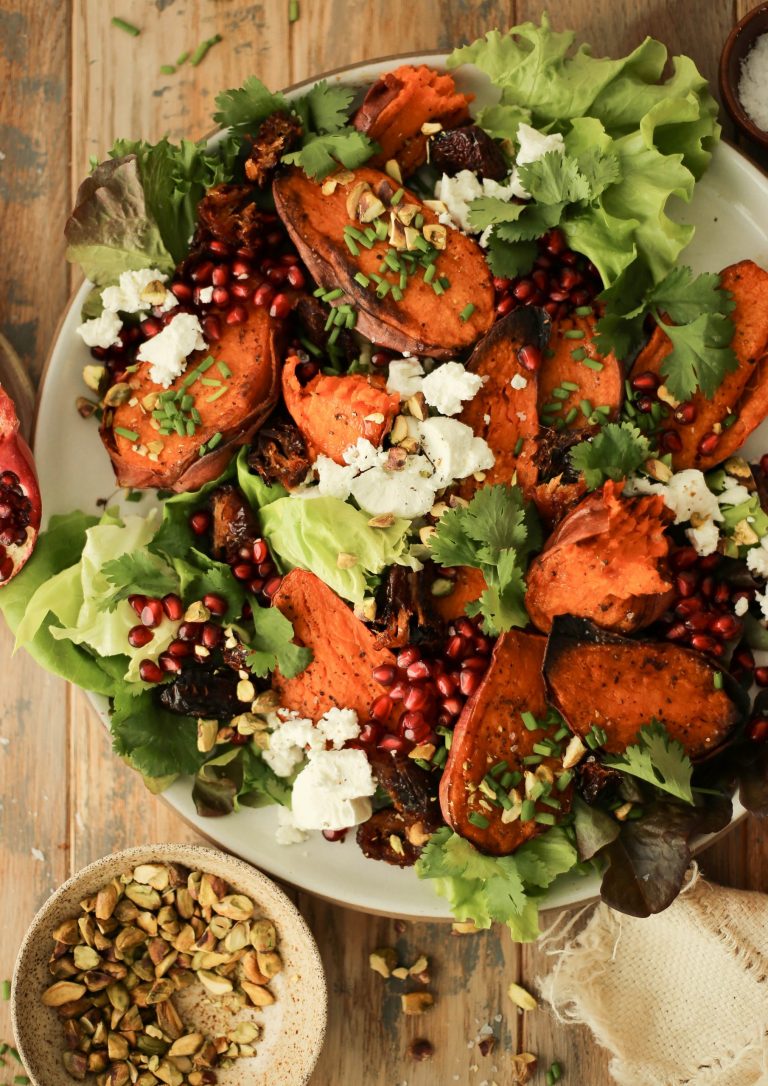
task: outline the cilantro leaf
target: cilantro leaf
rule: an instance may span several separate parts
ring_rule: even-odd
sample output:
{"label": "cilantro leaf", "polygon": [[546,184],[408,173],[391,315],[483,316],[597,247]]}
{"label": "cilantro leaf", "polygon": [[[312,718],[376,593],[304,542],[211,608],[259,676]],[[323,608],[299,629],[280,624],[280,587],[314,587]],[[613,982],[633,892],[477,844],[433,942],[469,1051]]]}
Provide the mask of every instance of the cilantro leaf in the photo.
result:
{"label": "cilantro leaf", "polygon": [[300,166],[310,178],[320,180],[335,169],[341,164],[350,170],[360,166],[370,158],[373,152],[374,146],[369,138],[351,127],[333,134],[313,135],[305,138],[305,142],[301,150],[290,152],[282,157],[283,162]]}
{"label": "cilantro leaf", "polygon": [[272,94],[258,78],[250,76],[241,87],[223,91],[215,99],[218,109],[213,115],[213,120],[223,127],[230,128],[240,135],[255,131],[264,120],[275,112],[289,110],[289,104],[282,94]]}
{"label": "cilantro leaf", "polygon": [[497,197],[483,196],[471,201],[469,212],[469,220],[472,226],[479,229],[502,223],[516,222],[529,205],[518,203],[513,203]]}
{"label": "cilantro leaf", "polygon": [[259,677],[264,677],[278,666],[284,678],[291,678],[303,671],[311,661],[312,655],[310,649],[293,644],[293,628],[291,622],[275,607],[261,607],[251,598],[255,635],[246,657],[246,662],[249,669]]}
{"label": "cilantro leaf", "polygon": [[166,711],[156,699],[154,690],[144,690],[137,694],[129,683],[116,686],[110,725],[115,752],[126,760],[135,769],[150,778],[164,778],[197,771],[205,756],[197,750],[197,728],[194,719]]}
{"label": "cilantro leaf", "polygon": [[114,586],[114,590],[105,598],[104,603],[108,611],[114,611],[118,603],[135,594],[159,597],[179,590],[179,580],[174,570],[165,561],[146,550],[142,550],[124,554],[105,563],[101,570],[109,583]]}
{"label": "cilantro leaf", "polygon": [[525,188],[537,202],[547,205],[565,204],[589,199],[592,195],[589,183],[580,171],[578,160],[574,157],[559,151],[549,151],[538,160],[519,166],[518,171],[520,179]]}
{"label": "cilantro leaf", "polygon": [[[733,325],[728,318],[720,314],[703,313],[694,320],[686,324],[663,324],[664,330],[672,342],[673,350],[665,359],[661,368],[667,387],[673,396],[679,400],[687,401],[699,388],[709,400],[713,397],[726,375],[738,368],[738,361],[730,344],[733,333]],[[654,312],[657,323],[662,324],[659,314]]]}
{"label": "cilantro leaf", "polygon": [[708,313],[719,313],[725,316],[733,310],[735,303],[730,293],[722,289],[720,275],[716,273],[703,273],[694,278],[691,269],[685,265],[675,268],[651,290],[648,301],[677,324],[684,324],[694,321],[704,311]]}
{"label": "cilantro leaf", "polygon": [[487,587],[479,599],[467,608],[467,613],[483,615],[485,632],[496,634],[513,627],[526,625],[528,620],[524,605],[525,585],[524,578],[528,557],[541,546],[541,529],[533,507],[525,502],[519,488],[498,485],[480,489],[466,508],[459,507],[444,513],[430,542],[433,560],[443,566],[467,565],[482,570]]}
{"label": "cilantro leaf", "polygon": [[297,106],[297,111],[302,112],[302,108],[307,110],[307,127],[317,132],[334,133],[345,127],[348,122],[349,108],[354,97],[354,89],[338,85],[330,86],[326,80],[322,80],[310,89]]}
{"label": "cilantro leaf", "polygon": [[592,199],[602,194],[608,187],[621,179],[621,167],[619,157],[614,152],[606,152],[597,147],[593,147],[578,155],[579,171],[588,183]]}
{"label": "cilantro leaf", "polygon": [[596,489],[607,479],[618,481],[632,473],[652,455],[648,439],[631,422],[607,423],[592,439],[585,440],[571,448],[570,457],[574,469],[582,473],[590,490]]}
{"label": "cilantro leaf", "polygon": [[494,276],[505,278],[514,278],[527,274],[531,269],[538,252],[538,247],[534,241],[520,242],[516,244],[508,243],[497,237],[494,229],[490,236],[487,249],[487,259]]}
{"label": "cilantro leaf", "polygon": [[550,229],[560,224],[566,204],[562,203],[548,205],[533,203],[522,206],[522,213],[514,222],[510,221],[502,222],[496,226],[495,231],[502,240],[515,243],[535,240],[539,238]]}
{"label": "cilantro leaf", "polygon": [[640,730],[637,744],[628,747],[620,757],[605,758],[605,763],[613,768],[643,780],[689,804],[694,804],[691,786],[692,764],[682,744],[670,738],[662,724],[654,720]]}

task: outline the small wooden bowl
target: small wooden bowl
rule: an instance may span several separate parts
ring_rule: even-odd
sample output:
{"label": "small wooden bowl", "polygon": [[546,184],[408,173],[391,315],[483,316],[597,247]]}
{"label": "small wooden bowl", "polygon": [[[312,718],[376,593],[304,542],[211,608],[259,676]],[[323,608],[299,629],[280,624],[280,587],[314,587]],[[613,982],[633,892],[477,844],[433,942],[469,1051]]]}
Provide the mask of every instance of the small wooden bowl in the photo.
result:
{"label": "small wooden bowl", "polygon": [[768,2],[760,4],[745,15],[734,27],[726,40],[721,56],[719,70],[719,81],[722,100],[730,116],[738,128],[753,141],[768,151],[768,132],[758,127],[747,114],[740,100],[738,92],[742,63],[758,37],[768,32]]}
{"label": "small wooden bowl", "polygon": [[[64,1036],[62,1023],[54,1010],[42,1005],[41,994],[53,980],[47,966],[53,946],[51,933],[61,922],[79,913],[79,902],[110,881],[142,863],[176,863],[219,876],[255,902],[260,912],[276,924],[284,969],[271,983],[277,999],[271,1007],[234,1014],[200,999],[196,985],[183,992],[178,1004],[184,1022],[216,1037],[242,1019],[258,1022],[264,1027],[255,1057],[238,1059],[230,1069],[216,1071],[221,1086],[306,1086],[319,1056],[326,1031],[327,993],[321,958],[311,932],[293,904],[270,879],[246,863],[218,850],[187,844],[162,844],[133,848],[102,858],[74,875],[51,896],[36,915],[24,939],[15,968],[11,998],[12,1023],[18,1050],[33,1086],[73,1086],[74,1081],[63,1067]],[[89,1075],[85,1082],[95,1083],[95,1075]]]}

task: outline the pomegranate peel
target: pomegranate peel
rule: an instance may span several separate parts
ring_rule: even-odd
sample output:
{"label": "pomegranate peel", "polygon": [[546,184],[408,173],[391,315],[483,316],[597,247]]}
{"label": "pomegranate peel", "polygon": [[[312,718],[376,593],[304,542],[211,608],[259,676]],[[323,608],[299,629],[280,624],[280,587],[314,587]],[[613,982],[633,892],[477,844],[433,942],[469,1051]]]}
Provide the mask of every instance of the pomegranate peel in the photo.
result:
{"label": "pomegranate peel", "polygon": [[12,400],[0,385],[0,586],[9,582],[22,568],[33,552],[38,536],[41,519],[41,498],[32,453],[20,432],[19,420]]}

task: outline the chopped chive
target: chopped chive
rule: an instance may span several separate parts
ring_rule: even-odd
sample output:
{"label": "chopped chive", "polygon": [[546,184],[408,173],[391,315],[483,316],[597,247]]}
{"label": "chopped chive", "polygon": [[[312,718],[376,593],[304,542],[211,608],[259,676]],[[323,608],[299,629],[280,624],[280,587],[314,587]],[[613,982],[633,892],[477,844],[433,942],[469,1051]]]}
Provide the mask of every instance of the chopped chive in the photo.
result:
{"label": "chopped chive", "polygon": [[140,435],[136,432],[122,427],[114,427],[115,433],[125,438],[130,441],[137,441]]}
{"label": "chopped chive", "polygon": [[127,502],[136,503],[142,501],[144,496],[144,491],[134,491],[130,490],[125,494],[125,499]]}
{"label": "chopped chive", "polygon": [[514,780],[515,774],[508,772],[504,772],[500,779],[500,783],[503,788],[507,791],[514,786],[513,782]]}
{"label": "chopped chive", "polygon": [[188,50],[186,50],[179,55],[176,62],[176,66],[178,67],[184,64],[189,57],[190,54]]}
{"label": "chopped chive", "polygon": [[527,799],[522,802],[520,817],[521,822],[528,822],[534,819],[536,813],[535,810],[535,805],[533,801],[529,799]]}
{"label": "chopped chive", "polygon": [[221,432],[217,432],[211,437],[207,443],[208,450],[211,450],[215,448],[220,444],[223,439],[223,436]]}
{"label": "chopped chive", "polygon": [[404,189],[400,188],[395,192],[391,198],[390,203],[392,206],[396,206],[400,203],[404,196]]}
{"label": "chopped chive", "polygon": [[713,680],[714,688],[717,690],[721,690],[723,687],[723,677],[722,672],[718,671],[714,673]]}
{"label": "chopped chive", "polygon": [[304,337],[300,338],[300,343],[309,354],[315,357],[322,357],[322,350],[309,340]]}
{"label": "chopped chive", "polygon": [[327,345],[333,345],[338,338],[341,330],[339,326],[334,326],[329,336],[327,341]]}
{"label": "chopped chive", "polygon": [[562,387],[553,389],[552,394],[556,399],[561,401],[568,399],[570,394],[568,390]]}
{"label": "chopped chive", "polygon": [[219,371],[221,375],[225,380],[230,378],[232,376],[232,372],[225,362],[221,361],[217,361],[216,366]]}
{"label": "chopped chive", "polygon": [[[198,410],[195,408],[191,408],[190,415],[197,425],[201,425],[202,420]],[[221,392],[226,391],[222,389]]]}
{"label": "chopped chive", "polygon": [[403,292],[397,284],[393,284],[391,288],[391,292],[392,298],[396,301],[401,301],[403,296]]}
{"label": "chopped chive", "polygon": [[413,759],[414,763],[422,769],[422,770],[429,771],[432,769],[431,764],[423,759],[417,758],[418,759]]}
{"label": "chopped chive", "polygon": [[344,237],[344,241],[350,253],[355,257],[359,256],[360,251],[355,241],[349,235],[345,234]]}
{"label": "chopped chive", "polygon": [[449,289],[451,285],[450,280],[445,276],[440,276],[440,283],[444,290]]}
{"label": "chopped chive", "polygon": [[610,406],[606,405],[600,405],[595,407],[595,412],[602,416],[606,416],[610,415],[611,410]]}
{"label": "chopped chive", "polygon": [[288,16],[290,25],[298,20],[300,15],[299,4],[299,0],[289,0],[289,11]]}
{"label": "chopped chive", "polygon": [[735,413],[731,413],[724,419],[722,424],[724,428],[728,429],[734,424],[738,417]]}
{"label": "chopped chive", "polygon": [[330,302],[338,298],[342,297],[344,292],[341,288],[335,288],[325,293],[323,300],[327,302]]}
{"label": "chopped chive", "polygon": [[492,777],[497,778],[508,768],[508,763],[506,760],[502,760],[491,767],[490,773]]}
{"label": "chopped chive", "polygon": [[195,423],[190,419],[185,423],[186,431],[186,436],[190,437],[194,436],[196,429]]}
{"label": "chopped chive", "polygon": [[424,218],[422,213],[418,212],[414,219],[414,224],[417,229],[421,229],[424,224]]}
{"label": "chopped chive", "polygon": [[487,828],[490,824],[488,819],[482,814],[476,811],[471,811],[468,816],[468,820],[477,827],[483,829]]}
{"label": "chopped chive", "polygon": [[384,263],[393,271],[399,273],[401,270],[401,262],[395,250],[389,249],[384,256]]}
{"label": "chopped chive", "polygon": [[591,731],[584,737],[584,739],[586,744],[591,750],[595,750],[598,745],[597,741]]}
{"label": "chopped chive", "polygon": [[[222,387],[217,390],[209,397],[204,401],[208,404],[214,403],[228,391],[225,387]],[[200,423],[199,417],[196,421],[199,426]]]}
{"label": "chopped chive", "polygon": [[216,388],[221,387],[221,380],[214,378],[201,377],[200,380],[201,385],[208,387]]}
{"label": "chopped chive", "polygon": [[465,322],[470,319],[476,308],[473,303],[468,303],[459,315],[461,321]]}
{"label": "chopped chive", "polygon": [[381,299],[385,297],[391,288],[391,284],[386,280],[382,280],[382,282],[378,285],[376,289],[376,293],[377,297]]}
{"label": "chopped chive", "polygon": [[440,296],[445,293],[443,286],[439,280],[432,281],[432,288],[436,295]]}
{"label": "chopped chive", "polygon": [[374,228],[376,236],[379,240],[384,240],[387,236],[387,225],[381,218],[374,223]]}
{"label": "chopped chive", "polygon": [[541,756],[533,754],[526,756],[522,759],[524,765],[539,765],[541,762]]}
{"label": "chopped chive", "polygon": [[30,1083],[30,1079],[25,1075],[15,1075],[13,1079],[14,1086],[26,1086]]}
{"label": "chopped chive", "polygon": [[525,711],[521,713],[521,718],[526,729],[530,731],[538,730],[539,725],[533,713],[529,711]]}
{"label": "chopped chive", "polygon": [[375,230],[372,226],[367,226],[364,232],[364,238],[372,244],[367,248],[371,248],[373,244],[377,239],[377,235]]}
{"label": "chopped chive", "polygon": [[562,1076],[562,1068],[559,1062],[554,1061],[548,1070],[546,1080],[548,1086],[555,1086],[556,1083],[559,1082]]}
{"label": "chopped chive", "polygon": [[556,797],[557,796],[548,795],[542,797],[542,802],[553,809],[558,810],[562,808],[561,800]]}
{"label": "chopped chive", "polygon": [[119,17],[113,17],[111,20],[112,25],[124,31],[132,36],[137,36],[141,33],[140,28]]}
{"label": "chopped chive", "polygon": [[578,316],[590,316],[592,313],[592,307],[584,305],[585,306],[580,306],[575,309],[575,314]]}
{"label": "chopped chive", "polygon": [[404,291],[407,286],[407,278],[408,280],[407,272],[403,270],[400,274],[399,286],[400,290]]}
{"label": "chopped chive", "polygon": [[179,436],[186,436],[186,428],[185,424],[179,416],[173,420],[173,427]]}
{"label": "chopped chive", "polygon": [[313,292],[313,296],[317,298],[324,298],[325,292],[325,288],[321,287],[317,287]]}
{"label": "chopped chive", "polygon": [[572,407],[569,411],[565,417],[565,424],[569,425],[574,422],[578,415],[578,410],[576,407]]}
{"label": "chopped chive", "polygon": [[559,412],[561,408],[561,404],[558,402],[550,402],[543,405],[541,409],[542,413],[553,412],[551,413]]}
{"label": "chopped chive", "polygon": [[188,393],[182,397],[180,404],[181,409],[185,411],[189,411],[194,405],[195,401],[194,396]]}
{"label": "chopped chive", "polygon": [[588,357],[584,358],[579,360],[590,369],[594,371],[602,371],[604,368],[604,364],[597,360]]}
{"label": "chopped chive", "polygon": [[10,1054],[17,1063],[22,1064],[22,1061],[17,1049],[12,1046],[9,1046],[8,1050]]}
{"label": "chopped chive", "polygon": [[551,755],[551,750],[549,744],[541,743],[535,743],[532,748],[534,753],[538,754],[544,757]]}
{"label": "chopped chive", "polygon": [[202,374],[206,372],[214,364],[215,360],[213,356],[209,355],[204,359],[200,362],[196,369],[196,373]]}
{"label": "chopped chive", "polygon": [[571,782],[573,775],[571,771],[567,770],[560,774],[557,779],[556,784],[557,790],[561,792],[565,790]]}
{"label": "chopped chive", "polygon": [[444,746],[437,749],[432,759],[432,763],[440,768],[444,765],[447,759],[448,753],[447,749]]}
{"label": "chopped chive", "polygon": [[580,329],[574,328],[572,329],[568,329],[563,332],[563,338],[570,339],[579,340],[585,338],[585,333]]}
{"label": "chopped chive", "polygon": [[552,826],[556,823],[556,817],[554,813],[545,811],[540,811],[535,814],[534,819],[537,823]]}
{"label": "chopped chive", "polygon": [[1,994],[4,1001],[9,1001],[11,994],[11,981],[8,979],[2,981],[2,985],[0,987]]}
{"label": "chopped chive", "polygon": [[363,272],[359,272],[355,274],[354,278],[357,283],[364,288],[367,288],[370,284],[371,280]]}
{"label": "chopped chive", "polygon": [[166,75],[171,75],[175,73],[176,69],[174,65],[163,64],[165,65],[161,65],[159,70],[161,74]]}
{"label": "chopped chive", "polygon": [[554,740],[561,741],[565,738],[570,734],[569,729],[564,725],[558,729],[554,736]]}
{"label": "chopped chive", "polygon": [[436,264],[430,264],[425,270],[423,278],[426,283],[431,283],[436,273]]}
{"label": "chopped chive", "polygon": [[519,456],[524,444],[524,439],[521,437],[519,437],[514,448],[513,453],[514,456]]}
{"label": "chopped chive", "polygon": [[554,427],[557,431],[561,431],[565,428],[566,424],[565,419],[561,417],[559,417],[554,420]]}
{"label": "chopped chive", "polygon": [[576,361],[583,361],[586,356],[586,351],[582,348],[577,348],[571,351],[571,357]]}
{"label": "chopped chive", "polygon": [[573,382],[567,381],[562,381],[561,386],[562,388],[572,392],[576,392],[579,391],[579,385]]}
{"label": "chopped chive", "polygon": [[354,328],[357,322],[357,314],[355,310],[350,307],[347,311],[345,315],[345,324],[348,329]]}
{"label": "chopped chive", "polygon": [[512,806],[512,802],[507,794],[502,791],[497,792],[498,801],[504,810],[509,810]]}
{"label": "chopped chive", "polygon": [[220,42],[222,38],[221,34],[217,34],[212,37],[200,43],[191,54],[190,63],[193,67],[200,64],[212,46]]}

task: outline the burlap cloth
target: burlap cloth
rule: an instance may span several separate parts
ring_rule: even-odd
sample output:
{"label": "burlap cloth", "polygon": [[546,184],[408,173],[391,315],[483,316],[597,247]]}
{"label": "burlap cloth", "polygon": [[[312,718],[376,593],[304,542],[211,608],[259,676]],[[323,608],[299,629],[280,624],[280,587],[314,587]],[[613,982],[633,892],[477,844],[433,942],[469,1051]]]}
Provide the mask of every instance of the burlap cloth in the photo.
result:
{"label": "burlap cloth", "polygon": [[537,983],[560,1021],[587,1024],[599,1042],[614,1055],[609,1068],[618,1086],[755,1086],[768,1083],[768,895],[727,889],[708,883],[694,871],[686,889],[667,911],[644,920],[620,914],[598,904],[582,932],[563,943],[564,932],[545,935],[543,949],[552,956],[552,970]]}

